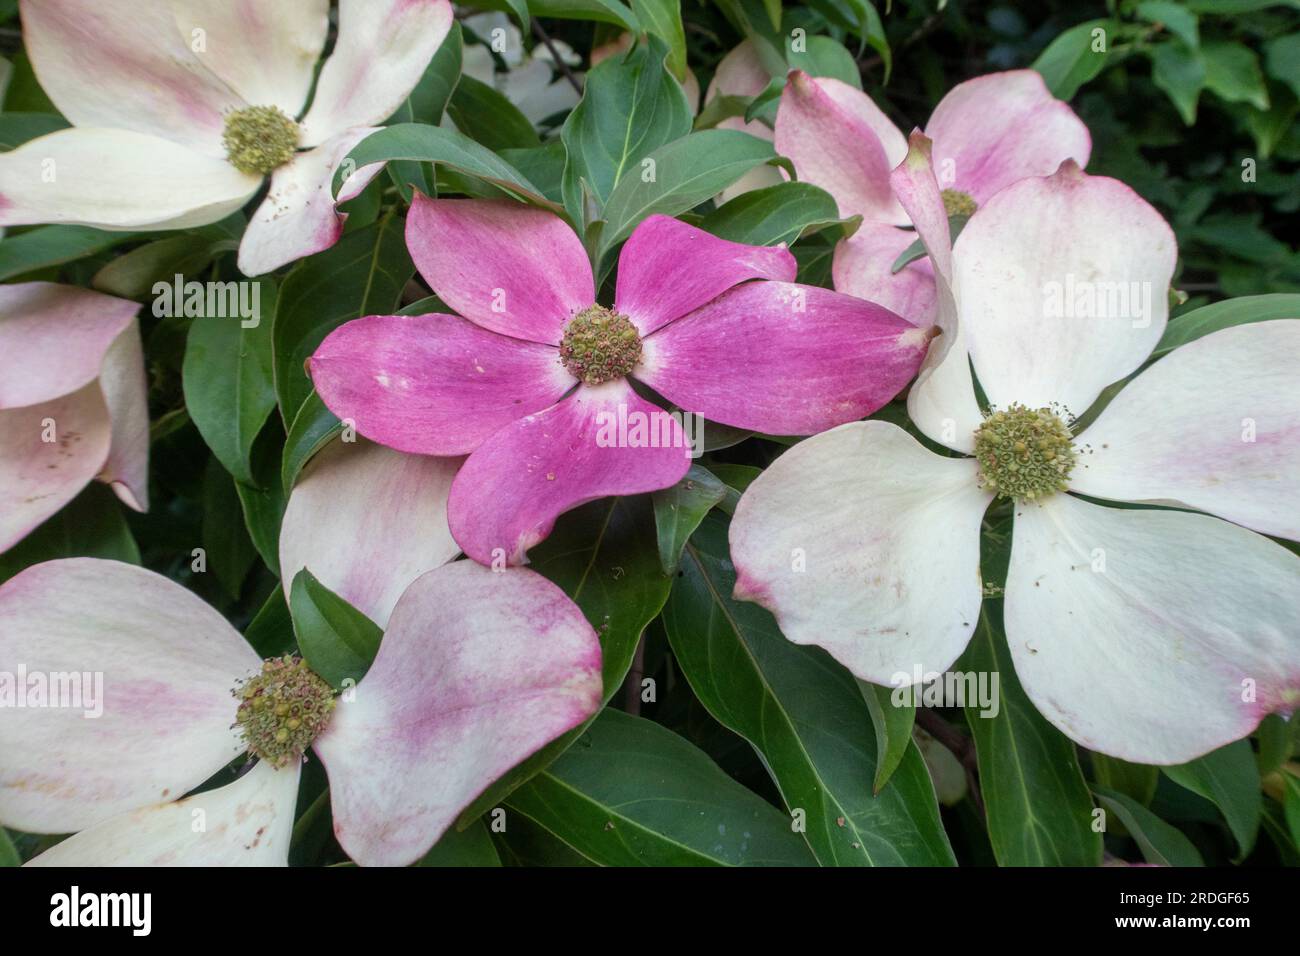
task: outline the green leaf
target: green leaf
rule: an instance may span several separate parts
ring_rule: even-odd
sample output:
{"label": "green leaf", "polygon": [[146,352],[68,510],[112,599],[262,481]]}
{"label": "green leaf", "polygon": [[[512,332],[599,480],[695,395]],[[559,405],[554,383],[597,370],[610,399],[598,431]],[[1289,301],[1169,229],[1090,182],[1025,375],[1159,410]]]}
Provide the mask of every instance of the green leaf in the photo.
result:
{"label": "green leaf", "polygon": [[[892,55],[881,19],[873,3],[868,0],[810,0],[810,6],[822,13],[830,22],[854,34],[878,53],[884,67],[883,82],[887,84],[892,70]],[[804,38],[810,54],[819,39],[843,47],[828,37],[811,36]],[[787,55],[792,69],[804,69],[802,65],[790,51],[792,40],[786,38]],[[860,75],[855,63],[852,72],[854,79],[841,78],[861,87]],[[854,58],[848,50],[844,50],[851,62]]]}
{"label": "green leaf", "polygon": [[[462,174],[478,178],[540,205],[556,208],[543,194],[516,170],[489,149],[458,132],[424,124],[404,123],[379,130],[356,145],[348,156],[358,168],[372,163],[405,160],[438,164]],[[336,195],[342,182],[346,159],[336,174],[333,188]]]}
{"label": "green leaf", "polygon": [[691,743],[650,721],[607,708],[566,753],[510,796],[508,808],[534,821],[597,864],[613,866],[797,866],[814,864],[803,841],[791,830],[790,818],[731,778]]}
{"label": "green leaf", "polygon": [[480,819],[462,831],[450,828],[417,864],[421,867],[501,867],[501,861],[486,826]]}
{"label": "green leaf", "polygon": [[1093,791],[1106,812],[1114,814],[1138,844],[1146,862],[1160,866],[1199,867],[1204,866],[1204,861],[1195,846],[1180,830],[1161,819],[1140,803],[1125,794],[1102,787],[1094,787]]}
{"label": "green leaf", "polygon": [[421,78],[408,97],[411,120],[419,123],[438,125],[461,76],[463,56],[463,34],[459,22],[453,22],[452,26]]}
{"label": "green leaf", "polygon": [[1239,43],[1223,42],[1208,42],[1202,45],[1202,53],[1205,64],[1205,86],[1226,102],[1246,102],[1261,110],[1269,109],[1269,97],[1257,56],[1251,49]]}
{"label": "green leaf", "polygon": [[283,418],[290,424],[311,392],[311,384],[304,370],[304,364],[328,333],[347,321],[371,314],[390,314],[397,307],[401,292],[415,270],[405,246],[402,218],[390,213],[378,222],[345,236],[332,248],[301,261],[284,281],[278,299],[273,328],[274,380]]}
{"label": "green leaf", "polygon": [[286,495],[291,491],[301,471],[310,459],[343,430],[343,424],[324,404],[314,389],[299,409],[289,429],[282,455],[281,484]]}
{"label": "green leaf", "polygon": [[1163,771],[1171,780],[1214,804],[1223,815],[1239,847],[1239,859],[1244,859],[1253,848],[1259,827],[1262,802],[1258,767],[1249,740],[1239,740],[1186,764],[1163,767]]}
{"label": "green leaf", "polygon": [[[792,50],[790,38],[786,39],[786,54],[789,68],[801,70],[812,76],[837,79],[857,88],[862,89],[862,77],[854,55],[842,44],[829,36],[813,35],[806,37],[806,50],[799,52]],[[886,52],[884,59],[888,72],[888,45],[882,47]],[[785,78],[780,78],[783,86]]]}
{"label": "green leaf", "polygon": [[791,181],[744,193],[732,199],[702,219],[700,226],[715,235],[731,241],[754,245],[792,244],[802,236],[833,226],[849,224],[853,221],[840,219],[836,202],[828,193],[813,184]]}
{"label": "green leaf", "polygon": [[663,41],[652,36],[647,43],[639,45],[624,56],[613,56],[594,67],[586,77],[583,97],[564,123],[560,136],[568,155],[562,184],[565,206],[574,222],[583,223],[583,185],[600,210],[624,176],[639,178],[642,174],[641,161],[657,148],[688,134],[692,124],[691,110],[683,89],[664,66],[668,50]]}
{"label": "green leaf", "polygon": [[39,137],[68,127],[67,121],[57,114],[21,112],[0,112],[0,151],[7,151]]}
{"label": "green leaf", "polygon": [[528,0],[529,11],[534,17],[543,18],[589,20],[613,24],[633,33],[642,33],[642,27],[635,13],[624,5],[613,0]]}
{"label": "green leaf", "polygon": [[358,683],[368,670],[378,650],[382,637],[382,629],[364,614],[325,586],[306,567],[295,575],[291,586],[289,605],[295,634],[304,659],[314,672],[336,689],[342,687],[347,679]]}
{"label": "green leaf", "polygon": [[1143,0],[1137,4],[1135,11],[1138,17],[1148,22],[1163,24],[1169,32],[1180,39],[1190,48],[1195,50],[1199,45],[1198,15],[1173,0]]}
{"label": "green leaf", "polygon": [[245,529],[240,501],[232,478],[215,458],[209,458],[203,478],[201,540],[206,556],[207,569],[215,574],[219,584],[230,598],[239,599],[243,582],[257,558],[257,553]]}
{"label": "green leaf", "polygon": [[255,484],[251,461],[252,445],[276,404],[272,346],[272,339],[276,309],[276,286],[269,280],[246,280],[228,285],[249,290],[248,304],[257,304],[253,318],[241,319],[240,301],[244,293],[227,295],[217,312],[193,320],[187,337],[182,376],[186,406],[202,437],[225,468],[242,484]]}
{"label": "green leaf", "polygon": [[141,238],[139,233],[105,231],[86,226],[62,225],[50,225],[35,228],[18,235],[6,236],[0,244],[0,281],[38,270],[52,267],[108,250],[124,243]]}
{"label": "green leaf", "polygon": [[5,828],[0,827],[0,867],[8,868],[21,866],[21,859],[14,845]]}
{"label": "green leaf", "polygon": [[1151,357],[1158,358],[1180,346],[1217,331],[1235,326],[1278,319],[1300,319],[1300,294],[1279,293],[1275,294],[1242,297],[1215,303],[1180,315],[1169,322]]}
{"label": "green leaf", "polygon": [[[157,295],[159,282],[172,286],[176,275],[184,276],[200,272],[211,262],[222,246],[211,237],[196,233],[171,236],[147,243],[112,259],[93,276],[92,284],[97,290],[124,298],[139,299],[151,294]],[[183,297],[174,314],[182,314]],[[229,242],[229,247],[233,249],[238,243]]]}
{"label": "green leaf", "polygon": [[[1073,98],[1079,88],[1099,74],[1106,64],[1110,48],[1110,40],[1106,33],[1111,26],[1110,20],[1098,19],[1085,22],[1065,31],[1055,38],[1032,64],[1032,68],[1040,72],[1054,96],[1067,101]],[[1102,34],[1094,37],[1093,30],[1103,30]]]}
{"label": "green leaf", "polygon": [[68,504],[11,548],[0,555],[0,583],[29,566],[46,561],[72,557],[92,557],[141,564],[140,552],[122,513],[123,507],[108,486],[93,481]]}
{"label": "green leaf", "polygon": [[1285,718],[1278,714],[1269,714],[1261,722],[1255,734],[1258,741],[1257,762],[1261,777],[1265,777],[1280,768],[1291,756],[1292,727]]}
{"label": "green leaf", "polygon": [[1282,773],[1285,786],[1284,803],[1284,816],[1293,844],[1300,849],[1300,779],[1290,773]]}
{"label": "green leaf", "polygon": [[245,526],[253,544],[265,564],[276,576],[280,576],[279,555],[279,536],[282,521],[288,498],[280,482],[280,469],[283,434],[278,422],[272,427],[264,429],[255,444],[251,458],[254,484],[235,483],[242,507]]}
{"label": "green leaf", "polygon": [[607,225],[600,238],[600,260],[612,248],[626,239],[641,221],[655,213],[674,216],[686,211],[712,197],[758,165],[777,159],[772,144],[740,131],[715,129],[696,132],[663,145],[649,155],[654,164],[644,172],[623,178],[614,189],[604,209]]}
{"label": "green leaf", "polygon": [[563,180],[567,154],[563,143],[557,139],[538,147],[526,149],[506,149],[501,151],[502,158],[513,165],[551,201],[559,205],[563,200]]}
{"label": "green leaf", "polygon": [[1269,76],[1280,82],[1288,85],[1295,96],[1300,97],[1300,32],[1295,32],[1287,35],[1271,39],[1265,45],[1265,70]]}
{"label": "green leaf", "polygon": [[679,0],[631,0],[631,7],[646,32],[659,38],[668,47],[669,53],[666,64],[670,72],[680,81],[684,81],[687,75],[687,47]]}
{"label": "green leaf", "polygon": [[961,662],[963,672],[999,674],[999,705],[996,716],[982,716],[978,704],[966,706],[966,715],[976,744],[981,791],[986,805],[989,836],[997,862],[1003,866],[1095,866],[1101,863],[1102,837],[1092,829],[1094,807],[1077,760],[1074,744],[1039,714],[1020,687],[999,623],[990,620],[988,603],[972,641]]}
{"label": "green leaf", "polygon": [[876,776],[875,742],[869,712],[853,677],[818,648],[795,645],[784,638],[770,614],[756,605],[731,600],[735,579],[727,543],[727,521],[717,510],[708,515],[688,544],[663,617],[671,647],[692,690],[717,721],[749,741],[759,752],[796,824],[806,829],[803,836],[822,865],[951,865],[955,860],[940,821],[934,790],[919,753],[910,747],[890,781],[878,796],[871,793]]}
{"label": "green leaf", "polygon": [[916,710],[914,702],[899,706],[893,701],[893,688],[884,687],[859,680],[858,685],[863,698],[867,705],[875,733],[877,766],[872,791],[877,794],[882,790],[904,758],[911,743]]}
{"label": "green leaf", "polygon": [[686,542],[711,508],[722,500],[726,492],[726,486],[702,466],[692,465],[684,478],[671,487],[654,492],[652,496],[656,524],[660,562],[665,574],[671,575],[676,572]]}
{"label": "green leaf", "polygon": [[1124,794],[1145,806],[1150,804],[1155,794],[1159,780],[1159,768],[1152,766],[1136,764],[1098,753],[1093,753],[1090,758],[1095,782],[1106,789]]}
{"label": "green leaf", "polygon": [[289,653],[294,649],[294,635],[292,619],[282,584],[278,583],[244,631],[244,636],[259,657],[264,659]]}
{"label": "green leaf", "polygon": [[1177,42],[1167,42],[1155,46],[1149,51],[1153,66],[1152,78],[1155,85],[1168,95],[1186,125],[1192,125],[1196,122],[1197,109],[1200,93],[1206,83],[1206,71],[1204,62],[1199,53]]}
{"label": "green leaf", "polygon": [[[625,681],[644,629],[661,611],[672,584],[659,565],[653,516],[645,496],[603,499],[586,505],[561,517],[548,539],[529,552],[530,567],[553,581],[579,606],[600,637],[602,648],[603,703],[608,703]],[[579,737],[586,724],[561,736],[495,782],[460,818],[461,825],[499,804],[508,794],[559,756]]]}
{"label": "green leaf", "polygon": [[[918,238],[898,255],[891,267],[891,274],[896,274],[901,271],[912,262],[926,257],[928,253],[922,240]],[[949,216],[949,226],[950,240],[954,242],[961,232],[970,217],[962,213],[956,213]]]}
{"label": "green leaf", "polygon": [[460,131],[493,151],[511,148],[527,148],[540,146],[541,142],[531,121],[510,101],[493,87],[465,74],[460,78],[447,110]]}

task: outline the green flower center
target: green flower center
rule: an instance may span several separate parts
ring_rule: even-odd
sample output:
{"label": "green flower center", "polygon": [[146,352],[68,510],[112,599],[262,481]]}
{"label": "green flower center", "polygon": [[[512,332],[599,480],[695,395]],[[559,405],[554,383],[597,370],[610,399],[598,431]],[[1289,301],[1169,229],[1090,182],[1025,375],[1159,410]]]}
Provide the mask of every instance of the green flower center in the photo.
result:
{"label": "green flower center", "polygon": [[574,316],[565,328],[560,349],[561,360],[568,371],[587,385],[596,385],[628,375],[636,366],[642,355],[642,343],[635,327],[627,317],[597,305],[593,305]]}
{"label": "green flower center", "polygon": [[941,194],[947,216],[961,215],[969,217],[975,213],[978,207],[976,201],[967,193],[958,190],[944,189]]}
{"label": "green flower center", "polygon": [[1032,409],[1013,403],[1008,409],[991,413],[975,432],[975,452],[982,486],[1004,497],[1019,501],[1046,497],[1066,488],[1066,481],[1075,464],[1076,456],[1069,427],[1057,413],[1048,408]]}
{"label": "green flower center", "polygon": [[248,679],[233,691],[238,703],[235,726],[239,729],[249,751],[278,769],[300,759],[306,750],[326,727],[335,705],[333,689],[309,668],[300,657],[287,656],[266,660],[259,674]]}
{"label": "green flower center", "polygon": [[274,106],[253,106],[231,112],[226,116],[223,137],[223,143],[229,162],[237,169],[248,174],[265,175],[293,159],[298,142],[299,130],[297,123]]}

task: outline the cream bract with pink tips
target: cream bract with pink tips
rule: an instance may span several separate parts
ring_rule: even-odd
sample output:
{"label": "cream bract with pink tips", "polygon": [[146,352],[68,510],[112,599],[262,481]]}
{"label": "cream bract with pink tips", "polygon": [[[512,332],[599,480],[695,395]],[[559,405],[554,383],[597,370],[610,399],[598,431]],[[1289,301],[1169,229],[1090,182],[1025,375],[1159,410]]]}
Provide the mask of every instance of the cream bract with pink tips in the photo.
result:
{"label": "cream bract with pink tips", "polygon": [[[1300,539],[1300,320],[1275,320],[1223,329],[1181,347],[1139,372],[1166,326],[1168,289],[1176,258],[1175,237],[1154,209],[1118,181],[1085,175],[1070,161],[1052,176],[1021,179],[987,199],[951,248],[927,139],[916,133],[908,156],[893,174],[895,190],[930,252],[940,319],[953,332],[948,350],[924,368],[908,399],[913,420],[930,439],[971,458],[937,456],[891,423],[847,423],[794,447],[755,480],[738,505],[730,535],[739,596],[769,608],[791,641],[821,645],[862,679],[888,686],[952,667],[977,625],[981,605],[980,526],[994,496],[1011,499],[1015,521],[1005,595],[1005,634],[1018,677],[1037,708],[1064,733],[1089,749],[1145,764],[1181,764],[1250,733],[1264,716],[1300,705],[1300,558],[1263,535]],[[1081,434],[1069,430],[1110,384],[1138,372]],[[1107,507],[1078,496],[1159,505],[1204,512]],[[972,367],[992,407],[986,416],[975,402]],[[806,568],[792,571],[793,549],[806,553]]]}
{"label": "cream bract with pink tips", "polygon": [[[936,305],[931,268],[927,260],[916,260],[895,274],[893,262],[918,236],[896,227],[912,224],[911,212],[896,193],[890,174],[908,152],[907,138],[866,93],[839,80],[791,72],[777,115],[775,140],[777,152],[792,159],[800,179],[826,189],[836,199],[841,216],[861,215],[864,221],[854,235],[837,243],[832,274],[835,289],[882,304],[921,326],[935,321]],[[1023,178],[1048,175],[1067,159],[1085,167],[1091,152],[1090,133],[1067,104],[1055,99],[1036,70],[1017,70],[977,77],[957,85],[942,98],[925,126],[925,134],[933,142],[934,168],[949,212],[980,207],[1002,189]]]}
{"label": "cream bract with pink tips", "polygon": [[[238,757],[248,743],[231,723],[242,707],[231,690],[254,681],[263,662],[222,617],[181,586],[140,567],[95,559],[66,559],[32,566],[0,586],[0,669],[11,674],[77,673],[100,676],[102,695],[93,718],[70,706],[8,707],[0,729],[0,824],[25,832],[75,834],[32,861],[32,865],[286,865],[298,794],[299,760],[262,760],[229,783],[189,795]],[[364,679],[330,702],[330,718],[313,744],[329,775],[336,837],[352,859],[364,865],[406,865],[422,856],[489,783],[546,743],[588,719],[601,705],[601,649],[593,628],[559,588],[525,568],[498,573],[462,560],[422,574],[409,583],[392,609],[378,654]],[[201,810],[205,826],[190,825]]]}
{"label": "cream bract with pink tips", "polygon": [[917,371],[932,336],[881,307],[833,292],[794,284],[795,261],[785,247],[758,247],[729,242],[667,216],[653,215],[639,225],[621,249],[613,307],[597,305],[592,269],[578,235],[555,214],[506,200],[430,199],[417,194],[407,224],[407,245],[423,278],[456,315],[369,316],[347,323],[330,333],[309,361],[310,377],[325,404],[372,440],[412,454],[469,456],[452,485],[447,515],[454,539],[466,554],[484,564],[521,563],[563,512],[600,497],[648,492],[670,486],[687,473],[691,450],[681,420],[639,394],[629,382],[638,380],[684,411],[735,426],[776,434],[808,434],[867,415],[891,399]]}
{"label": "cream bract with pink tips", "polygon": [[144,361],[137,319],[139,304],[89,290],[45,282],[0,285],[0,552],[6,551],[74,498],[92,479],[108,482],[124,503],[141,512],[148,508],[147,478],[149,429]]}
{"label": "cream bract with pink tips", "polygon": [[[329,29],[329,0],[306,0],[269,4],[240,0],[220,4],[196,0],[21,0],[23,39],[39,82],[72,127],[36,139],[0,156],[0,226],[42,223],[77,223],[106,229],[147,230],[190,228],[215,222],[242,208],[270,175],[270,190],[251,218],[240,247],[238,265],[246,275],[258,275],[334,245],[345,221],[330,190],[335,170],[353,146],[393,114],[406,99],[451,27],[452,11],[448,0],[340,0],[337,41],[321,68],[310,107],[303,113]],[[351,173],[336,202],[354,197],[381,169],[377,163]]]}

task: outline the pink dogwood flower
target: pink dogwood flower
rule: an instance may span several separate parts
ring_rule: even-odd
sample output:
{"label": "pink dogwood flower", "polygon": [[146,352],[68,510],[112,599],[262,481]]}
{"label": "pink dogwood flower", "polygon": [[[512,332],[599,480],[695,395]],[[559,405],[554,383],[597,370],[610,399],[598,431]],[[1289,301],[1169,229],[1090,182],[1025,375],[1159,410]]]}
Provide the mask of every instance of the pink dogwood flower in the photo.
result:
{"label": "pink dogwood flower", "polygon": [[[832,267],[833,286],[838,291],[874,301],[923,326],[935,316],[934,280],[929,260],[916,260],[894,275],[893,262],[917,239],[916,233],[896,227],[909,225],[910,218],[891,188],[890,173],[908,152],[907,138],[864,92],[839,80],[793,71],[780,101],[775,128],[775,149],[792,160],[800,178],[824,189],[835,198],[842,216],[863,215],[861,228],[836,246]],[[1031,69],[985,75],[958,84],[940,100],[924,130],[934,145],[935,162],[948,213],[971,212],[1003,188],[1023,178],[1050,175],[1068,158],[1085,167],[1091,152],[1090,133],[1067,104],[1052,97],[1039,73]]]}
{"label": "pink dogwood flower", "polygon": [[795,259],[782,247],[756,247],[729,242],[666,216],[651,216],[638,226],[621,250],[613,309],[597,305],[592,270],[578,235],[555,214],[506,200],[432,199],[416,195],[407,224],[407,244],[419,271],[453,314],[363,317],[332,331],[309,361],[310,374],[325,405],[370,439],[409,453],[468,457],[452,485],[447,511],[452,534],[465,553],[479,562],[522,562],[528,549],[548,535],[558,515],[590,500],[666,488],[684,476],[690,462],[681,423],[634,391],[628,380],[635,377],[671,403],[710,420],[771,434],[808,434],[867,415],[895,396],[921,363],[931,336],[881,307],[823,289],[795,285]]}
{"label": "pink dogwood flower", "polygon": [[[270,189],[246,229],[239,251],[239,269],[256,276],[335,244],[344,224],[330,191],[335,170],[354,146],[397,110],[414,87],[450,28],[453,13],[447,0],[340,0],[337,44],[321,68],[309,110],[304,108],[329,29],[329,0],[258,3],[247,0],[22,0],[20,8],[27,52],[43,89],[74,127],[40,137],[0,156],[0,226],[41,223],[77,223],[113,230],[185,229],[218,221],[242,207],[270,176]],[[376,163],[351,173],[336,202],[353,198],[383,167]]]}
{"label": "pink dogwood flower", "polygon": [[94,478],[107,482],[127,506],[142,512],[148,507],[147,471],[149,444],[149,423],[142,347],[137,319],[139,304],[89,290],[45,282],[0,285],[0,552],[6,551],[69,502]]}
{"label": "pink dogwood flower", "polygon": [[[347,855],[362,865],[406,865],[422,856],[487,785],[546,743],[588,719],[601,706],[601,650],[594,630],[562,590],[527,568],[496,573],[466,560],[418,575],[392,607],[378,653],[364,678],[339,696],[298,657],[262,659],[220,615],[183,587],[141,567],[95,559],[65,559],[32,566],[0,586],[0,672],[21,679],[0,723],[0,824],[31,833],[75,833],[30,862],[35,865],[286,865],[303,753],[310,745],[328,773],[335,834]],[[103,676],[97,701],[55,701],[52,675]],[[233,782],[185,797],[247,750],[258,762]]]}
{"label": "pink dogwood flower", "polygon": [[[1140,373],[1076,437],[1072,418],[1088,411],[1106,387],[1140,369],[1165,330],[1177,246],[1170,228],[1152,207],[1115,179],[1087,176],[1071,161],[1050,177],[1025,178],[988,198],[950,247],[947,220],[923,136],[917,137],[893,184],[932,256],[942,320],[959,331],[943,361],[923,372],[913,389],[913,420],[925,435],[964,457],[933,454],[896,425],[878,421],[844,425],[794,446],[752,484],[736,509],[730,543],[738,574],[736,595],[771,609],[789,640],[822,646],[864,681],[900,685],[949,668],[966,647],[981,613],[980,524],[995,498],[1010,499],[1015,523],[1003,604],[1007,642],[1019,681],[1040,712],[1068,736],[1092,750],[1147,764],[1182,763],[1250,733],[1265,715],[1300,705],[1300,558],[1263,535],[1300,539],[1300,320],[1270,321],[1224,329],[1181,346]],[[1187,510],[1105,507],[1080,496]],[[972,365],[992,410],[982,414],[970,376]],[[807,570],[792,573],[790,554],[803,548]]]}

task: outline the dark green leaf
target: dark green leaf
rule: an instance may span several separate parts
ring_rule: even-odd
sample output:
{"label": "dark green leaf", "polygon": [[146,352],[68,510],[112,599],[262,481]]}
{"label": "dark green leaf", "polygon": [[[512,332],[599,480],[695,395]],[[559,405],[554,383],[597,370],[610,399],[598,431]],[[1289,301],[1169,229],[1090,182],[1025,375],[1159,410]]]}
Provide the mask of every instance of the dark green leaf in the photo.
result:
{"label": "dark green leaf", "polygon": [[422,867],[499,867],[502,863],[484,823],[480,819],[463,830],[449,829],[417,864]]}
{"label": "dark green leaf", "polygon": [[[516,170],[489,149],[460,133],[438,127],[414,123],[405,123],[382,129],[358,143],[348,155],[358,168],[372,163],[399,160],[427,162],[443,165],[459,173],[478,178],[544,206],[555,206]],[[334,190],[336,194],[343,179],[342,163],[335,177]]]}
{"label": "dark green leaf", "polygon": [[542,145],[531,121],[520,112],[518,108],[492,86],[467,75],[461,77],[447,109],[459,130],[490,149],[498,152],[506,148],[524,149]]}
{"label": "dark green leaf", "polygon": [[1300,294],[1274,294],[1242,297],[1211,304],[1176,317],[1169,322],[1151,357],[1158,358],[1178,347],[1206,335],[1235,326],[1277,319],[1300,319]]}
{"label": "dark green leaf", "polygon": [[510,796],[509,810],[528,817],[595,862],[610,866],[811,865],[813,861],[804,842],[792,830],[789,818],[731,778],[691,743],[653,722],[608,708],[562,756]]}
{"label": "dark green leaf", "polygon": [[1155,794],[1159,780],[1159,771],[1157,767],[1131,763],[1123,760],[1095,752],[1091,757],[1094,782],[1108,790],[1119,792],[1128,796],[1145,806],[1150,804]]}
{"label": "dark green leaf", "polygon": [[1039,56],[1031,66],[1042,75],[1053,95],[1067,101],[1073,98],[1080,87],[1100,73],[1107,61],[1110,49],[1109,20],[1097,19],[1080,24],[1059,34]]}
{"label": "dark green leaf", "polygon": [[[207,234],[191,233],[156,240],[140,246],[113,259],[95,274],[91,284],[98,290],[124,298],[140,299],[152,293],[156,296],[159,291],[156,287],[161,281],[173,287],[176,275],[183,276],[199,272],[209,264],[220,249],[220,244]],[[183,315],[183,298],[172,314]],[[226,241],[230,248],[236,248],[237,242]]]}
{"label": "dark green leaf", "polygon": [[676,572],[686,542],[711,508],[723,499],[727,487],[702,466],[692,465],[687,474],[677,484],[653,493],[652,498],[655,516],[660,560],[664,573],[670,575]]}
{"label": "dark green leaf", "polygon": [[1094,792],[1105,811],[1116,816],[1138,844],[1147,863],[1163,866],[1196,867],[1205,866],[1202,857],[1191,841],[1178,829],[1160,818],[1128,795],[1102,787],[1093,787]]}
{"label": "dark green leaf", "polygon": [[731,600],[736,575],[729,559],[726,519],[716,510],[706,517],[687,548],[662,619],[673,651],[693,691],[715,719],[753,744],[771,774],[796,825],[804,827],[804,837],[822,865],[950,865],[955,860],[939,818],[934,790],[918,751],[910,747],[890,781],[878,796],[871,793],[876,777],[875,743],[870,714],[853,677],[820,649],[792,644],[780,633],[771,615],[758,606]]}
{"label": "dark green leaf", "polygon": [[1259,771],[1249,740],[1239,740],[1189,763],[1161,768],[1170,779],[1214,804],[1221,812],[1239,847],[1239,858],[1245,858],[1254,846],[1260,822],[1261,799]]}
{"label": "dark green leaf", "polygon": [[312,670],[335,688],[341,688],[347,680],[359,682],[370,667],[382,639],[382,629],[364,614],[317,580],[307,567],[295,574],[291,587],[289,603],[294,630],[303,657]]}
{"label": "dark green leaf", "polygon": [[49,225],[36,228],[18,235],[8,236],[0,243],[0,281],[41,269],[59,265],[107,250],[138,238],[140,234],[134,233],[105,231],[86,226],[62,225]]}
{"label": "dark green leaf", "polygon": [[10,837],[4,828],[0,826],[0,867],[17,867],[21,865],[21,859]]}
{"label": "dark green leaf", "polygon": [[140,552],[123,516],[122,506],[107,485],[95,481],[58,512],[0,556],[0,583],[27,567],[45,561],[74,557],[90,557],[115,560],[133,564],[140,564]]}
{"label": "dark green leaf", "polygon": [[1205,65],[1205,86],[1226,102],[1246,102],[1261,110],[1269,109],[1269,98],[1257,56],[1251,49],[1239,43],[1225,42],[1207,42],[1202,45],[1202,54]]}
{"label": "dark green leaf", "polygon": [[1189,126],[1195,124],[1200,93],[1205,86],[1206,74],[1205,65],[1199,53],[1178,42],[1167,42],[1155,46],[1149,51],[1153,67],[1152,78],[1155,85],[1165,92],[1177,109],[1185,124]]}
{"label": "dark green leaf", "polygon": [[281,484],[286,495],[291,491],[298,476],[309,460],[343,429],[342,422],[327,409],[314,389],[301,406],[290,427],[282,455]]}
{"label": "dark green leaf", "polygon": [[614,189],[604,209],[607,224],[601,236],[600,257],[628,237],[638,224],[651,214],[678,215],[714,196],[756,166],[774,161],[776,156],[771,143],[739,131],[715,129],[692,133],[658,148],[646,160],[654,162],[637,174],[623,178]]}
{"label": "dark green leaf", "polygon": [[966,715],[976,744],[981,791],[986,805],[989,836],[998,864],[1005,866],[1095,866],[1101,863],[1102,837],[1092,828],[1094,807],[1078,763],[1074,744],[1040,715],[1025,694],[1016,676],[1005,639],[985,608],[972,641],[961,662],[963,672],[999,674],[999,706],[995,716],[982,716],[979,704],[966,706]]}
{"label": "dark green leaf", "polygon": [[252,446],[276,403],[272,346],[277,287],[268,280],[246,280],[242,288],[250,290],[247,304],[257,304],[253,317],[244,319],[240,305],[244,292],[227,296],[215,313],[193,320],[188,334],[183,365],[183,386],[187,409],[198,430],[223,466],[241,483],[254,484],[251,461]]}
{"label": "dark green leaf", "polygon": [[233,479],[215,458],[209,458],[203,481],[201,538],[206,557],[207,570],[214,573],[223,590],[234,600],[240,596],[243,582],[257,558],[257,553],[245,529],[241,505]]}
{"label": "dark green leaf", "polygon": [[0,151],[7,151],[46,134],[69,127],[67,121],[57,114],[20,112],[0,112]]}
{"label": "dark green leaf", "polygon": [[741,194],[708,215],[701,222],[700,227],[726,240],[754,245],[792,244],[803,235],[825,228],[853,222],[840,219],[836,202],[827,192],[811,184],[800,182],[786,182]]}
{"label": "dark green leaf", "polygon": [[564,204],[574,222],[583,222],[583,186],[600,210],[623,177],[640,178],[643,174],[642,160],[658,147],[684,136],[692,129],[691,109],[681,86],[663,65],[669,51],[663,41],[653,36],[647,43],[639,45],[628,54],[609,57],[591,70],[586,79],[583,98],[566,119],[560,135],[568,155],[563,182]]}
{"label": "dark green leaf", "polygon": [[877,766],[872,791],[878,794],[884,787],[905,756],[911,743],[916,710],[915,703],[896,704],[893,699],[894,689],[862,681],[858,681],[859,689],[868,708],[875,734]]}

